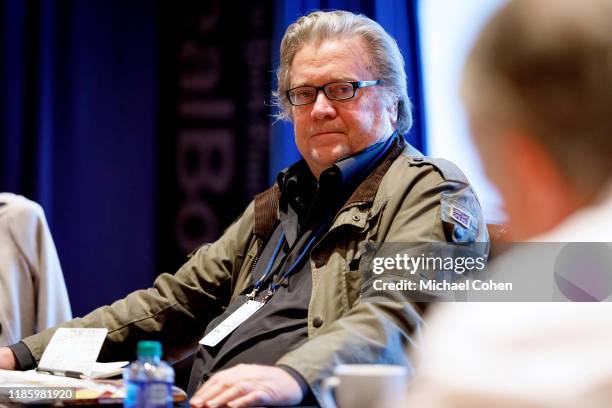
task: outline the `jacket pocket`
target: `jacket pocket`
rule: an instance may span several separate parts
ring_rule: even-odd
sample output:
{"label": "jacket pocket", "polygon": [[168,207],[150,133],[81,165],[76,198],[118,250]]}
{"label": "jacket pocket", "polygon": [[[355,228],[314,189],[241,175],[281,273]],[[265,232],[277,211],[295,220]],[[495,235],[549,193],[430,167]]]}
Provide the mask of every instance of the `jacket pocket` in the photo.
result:
{"label": "jacket pocket", "polygon": [[350,309],[353,305],[361,296],[364,279],[365,274],[371,266],[372,250],[376,247],[376,243],[373,241],[364,239],[359,242],[357,249],[354,255],[353,259],[347,261],[347,266],[345,276],[347,296]]}

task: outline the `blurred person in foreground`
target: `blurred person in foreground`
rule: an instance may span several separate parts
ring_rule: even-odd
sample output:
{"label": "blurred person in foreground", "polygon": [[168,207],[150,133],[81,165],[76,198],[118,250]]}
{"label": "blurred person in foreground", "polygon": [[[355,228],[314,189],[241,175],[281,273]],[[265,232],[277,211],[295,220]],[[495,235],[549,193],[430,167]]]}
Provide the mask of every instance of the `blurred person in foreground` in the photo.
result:
{"label": "blurred person in foreground", "polygon": [[10,345],[24,338],[68,320],[72,318],[70,303],[58,254],[43,210],[40,205],[22,196],[4,192],[0,196],[0,346]]}
{"label": "blurred person in foreground", "polygon": [[[367,262],[360,262],[364,242],[487,242],[487,234],[478,202],[464,174],[449,162],[425,157],[405,142],[403,135],[411,128],[411,116],[403,60],[396,43],[379,24],[364,16],[338,10],[334,12],[313,12],[289,26],[282,41],[277,93],[282,117],[293,122],[296,145],[304,159],[278,174],[277,184],[257,197],[216,242],[198,249],[175,275],[162,274],[152,286],[64,325],[71,327],[107,327],[109,331],[100,358],[116,360],[133,358],[137,339],[161,339],[167,358],[174,359],[197,349],[189,387],[192,407],[243,407],[255,405],[289,405],[320,398],[321,381],[340,363],[381,363],[409,365],[404,349],[413,343],[412,335],[420,323],[419,311],[400,293],[387,293],[386,303],[365,302],[360,297],[361,276]],[[0,351],[0,368],[30,368],[39,360],[54,330],[49,330]],[[240,307],[256,303],[262,307],[218,343],[206,340],[220,323]]]}
{"label": "blurred person in foreground", "polygon": [[[502,7],[484,28],[468,58],[463,79],[462,92],[474,138],[489,176],[503,196],[515,239],[542,242],[612,242],[612,0],[514,0]],[[432,310],[422,347],[416,352],[416,375],[406,401],[409,407],[612,407],[612,303],[502,303],[447,304]],[[492,272],[504,272],[505,261],[530,256],[525,244],[500,256]],[[603,266],[609,283],[612,264]]]}

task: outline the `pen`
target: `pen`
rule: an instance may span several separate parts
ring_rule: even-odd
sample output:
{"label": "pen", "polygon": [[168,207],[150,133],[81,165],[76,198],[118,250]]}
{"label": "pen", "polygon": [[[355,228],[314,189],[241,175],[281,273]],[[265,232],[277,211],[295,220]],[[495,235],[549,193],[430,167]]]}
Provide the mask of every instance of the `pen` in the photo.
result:
{"label": "pen", "polygon": [[65,370],[55,370],[44,368],[37,367],[36,370],[38,372],[43,372],[49,374],[58,376],[62,376],[79,379],[83,379],[87,377],[82,373],[77,371]]}

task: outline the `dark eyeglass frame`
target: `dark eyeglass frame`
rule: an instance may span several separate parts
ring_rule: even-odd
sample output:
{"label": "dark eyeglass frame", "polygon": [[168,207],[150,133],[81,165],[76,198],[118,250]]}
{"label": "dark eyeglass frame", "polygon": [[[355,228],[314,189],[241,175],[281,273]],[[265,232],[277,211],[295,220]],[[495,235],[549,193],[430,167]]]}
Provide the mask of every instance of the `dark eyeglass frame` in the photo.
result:
{"label": "dark eyeglass frame", "polygon": [[[384,84],[382,80],[366,80],[362,81],[335,81],[318,87],[316,86],[301,86],[290,89],[286,92],[286,96],[292,106],[305,106],[311,104],[315,102],[320,91],[322,91],[329,100],[340,101],[345,101],[354,98],[357,89],[371,86],[380,85]],[[315,90],[314,97],[312,101],[306,103],[296,104],[292,99],[290,95],[292,91],[301,88],[307,88]],[[339,84],[349,84],[353,87],[353,92],[351,96],[344,98],[334,98],[329,95],[327,90],[330,85],[336,85]]]}

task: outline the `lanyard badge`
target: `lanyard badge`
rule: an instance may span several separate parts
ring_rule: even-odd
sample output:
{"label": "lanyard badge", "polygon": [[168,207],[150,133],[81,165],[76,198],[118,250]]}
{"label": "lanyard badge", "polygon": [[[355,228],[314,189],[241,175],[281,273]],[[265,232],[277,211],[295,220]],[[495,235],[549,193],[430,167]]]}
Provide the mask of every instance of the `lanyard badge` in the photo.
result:
{"label": "lanyard badge", "polygon": [[271,273],[273,265],[279,253],[285,238],[283,233],[278,242],[273,254],[270,259],[263,275],[254,286],[253,290],[247,297],[247,301],[236,310],[209,333],[202,338],[199,343],[206,346],[213,347],[230,334],[238,327],[265,305],[273,293],[269,288],[268,292],[261,301],[255,300],[257,293],[263,282],[268,278]]}
{"label": "lanyard badge", "polygon": [[202,339],[200,340],[200,344],[211,347],[215,346],[255,313],[264,306],[264,302],[252,300],[247,300],[247,302],[241,306],[223,321]]}
{"label": "lanyard badge", "polygon": [[296,271],[298,265],[300,265],[304,258],[310,251],[319,236],[328,224],[329,217],[312,236],[298,256],[296,260],[280,278],[278,282],[271,282],[265,296],[260,300],[255,300],[261,286],[272,274],[272,269],[275,262],[285,241],[285,235],[283,231],[278,242],[262,276],[255,284],[253,290],[246,297],[247,301],[236,310],[209,333],[202,338],[199,343],[211,347],[215,346],[260,309],[262,308],[278,289],[283,281]]}

